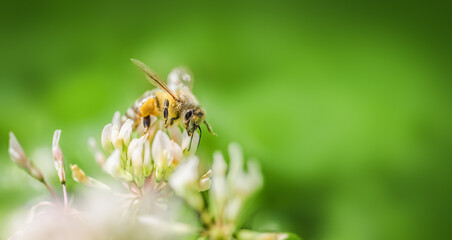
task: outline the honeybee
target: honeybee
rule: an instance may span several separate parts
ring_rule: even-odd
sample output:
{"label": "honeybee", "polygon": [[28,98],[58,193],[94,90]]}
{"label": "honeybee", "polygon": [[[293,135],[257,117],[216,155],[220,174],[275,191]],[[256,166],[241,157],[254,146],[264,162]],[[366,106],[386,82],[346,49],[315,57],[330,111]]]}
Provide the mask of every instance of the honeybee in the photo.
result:
{"label": "honeybee", "polygon": [[193,79],[186,69],[179,68],[175,69],[168,75],[168,86],[141,61],[134,59],[130,60],[145,73],[147,79],[157,88],[147,92],[139,99],[135,103],[132,107],[127,110],[126,117],[133,119],[135,123],[136,128],[141,121],[146,132],[151,124],[151,116],[162,117],[164,121],[164,128],[176,124],[181,124],[191,138],[193,138],[193,133],[198,129],[201,138],[201,124],[205,124],[209,132],[215,135],[205,118],[205,112],[200,106],[196,98],[191,91],[193,84]]}

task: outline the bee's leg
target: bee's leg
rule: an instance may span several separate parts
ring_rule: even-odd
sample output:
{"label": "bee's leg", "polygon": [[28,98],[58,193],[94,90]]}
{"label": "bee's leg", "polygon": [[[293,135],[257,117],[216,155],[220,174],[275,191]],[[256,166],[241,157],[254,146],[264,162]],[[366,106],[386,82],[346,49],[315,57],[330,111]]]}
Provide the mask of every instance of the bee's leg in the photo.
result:
{"label": "bee's leg", "polygon": [[169,103],[168,99],[165,99],[164,106],[163,114],[164,120],[164,126],[167,127],[168,127],[168,115]]}
{"label": "bee's leg", "polygon": [[151,124],[151,120],[150,115],[147,116],[142,118],[143,125],[145,129],[146,132],[149,128]]}
{"label": "bee's leg", "polygon": [[205,124],[207,128],[210,133],[216,136],[217,134],[214,132],[213,131],[207,121],[204,121]]}
{"label": "bee's leg", "polygon": [[175,120],[176,120],[180,117],[178,116],[176,117],[174,117],[170,119],[169,126],[172,126]]}
{"label": "bee's leg", "polygon": [[154,114],[155,106],[155,98],[149,98],[140,108],[140,113],[142,117],[143,126],[144,126],[146,132],[149,128],[151,123],[150,115]]}

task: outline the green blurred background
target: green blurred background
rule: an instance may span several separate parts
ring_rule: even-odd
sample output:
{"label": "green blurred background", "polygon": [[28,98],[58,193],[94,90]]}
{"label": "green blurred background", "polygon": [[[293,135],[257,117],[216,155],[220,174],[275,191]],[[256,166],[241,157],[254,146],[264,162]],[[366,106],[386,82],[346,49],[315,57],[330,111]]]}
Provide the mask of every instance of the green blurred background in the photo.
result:
{"label": "green blurred background", "polygon": [[[211,161],[212,152],[217,149],[225,151],[229,142],[235,141],[241,144],[247,157],[260,159],[265,178],[265,186],[256,205],[257,210],[245,225],[257,229],[291,231],[306,239],[428,239],[448,237],[450,225],[452,133],[451,118],[451,42],[450,11],[446,3],[341,1],[309,1],[213,2],[209,1],[147,2],[79,1],[75,2],[2,1],[0,7],[0,203],[0,221],[3,231],[16,209],[27,209],[33,198],[46,195],[45,189],[13,165],[7,153],[8,132],[13,130],[29,156],[37,162],[55,186],[57,182],[50,155],[51,138],[55,128],[63,129],[61,143],[67,163],[78,163],[89,175],[99,176],[100,172],[87,147],[87,137],[94,136],[99,140],[101,131],[116,110],[124,111],[138,96],[151,87],[137,68],[128,59],[132,57],[143,60],[165,79],[172,67],[183,65],[194,71],[195,83],[194,92],[207,111],[209,121],[219,137],[205,134],[199,149],[200,156],[207,162]],[[71,180],[68,187],[73,191],[78,186]]]}

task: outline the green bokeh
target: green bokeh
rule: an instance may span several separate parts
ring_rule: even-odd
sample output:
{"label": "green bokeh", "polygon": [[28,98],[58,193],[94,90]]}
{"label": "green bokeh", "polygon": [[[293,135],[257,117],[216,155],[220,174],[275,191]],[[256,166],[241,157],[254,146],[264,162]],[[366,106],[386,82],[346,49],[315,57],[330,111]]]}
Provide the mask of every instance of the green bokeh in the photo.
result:
{"label": "green bokeh", "polygon": [[[85,1],[72,4],[63,1],[47,2],[25,2],[2,2],[0,8],[0,165],[0,221],[4,227],[16,209],[26,209],[32,198],[45,195],[45,189],[15,167],[7,154],[8,131],[13,131],[29,155],[36,159],[56,186],[57,177],[52,171],[52,159],[48,159],[53,131],[58,128],[63,130],[61,143],[67,163],[77,163],[89,174],[96,176],[101,174],[90,154],[86,143],[89,136],[100,138],[101,131],[116,110],[124,111],[137,97],[151,87],[140,72],[128,59],[132,57],[142,60],[163,77],[174,67],[184,65],[192,70],[196,79],[194,91],[207,112],[208,119],[219,137],[204,134],[198,154],[208,163],[215,149],[226,151],[228,142],[235,141],[241,144],[247,157],[260,159],[265,178],[265,186],[256,205],[257,210],[246,224],[255,229],[293,231],[305,239],[432,239],[447,236],[450,227],[452,132],[450,46],[450,11],[445,4],[403,2],[369,3],[334,1],[309,2],[269,1],[232,3],[194,2],[134,2],[122,3]],[[70,180],[69,187],[73,191],[77,185]]]}

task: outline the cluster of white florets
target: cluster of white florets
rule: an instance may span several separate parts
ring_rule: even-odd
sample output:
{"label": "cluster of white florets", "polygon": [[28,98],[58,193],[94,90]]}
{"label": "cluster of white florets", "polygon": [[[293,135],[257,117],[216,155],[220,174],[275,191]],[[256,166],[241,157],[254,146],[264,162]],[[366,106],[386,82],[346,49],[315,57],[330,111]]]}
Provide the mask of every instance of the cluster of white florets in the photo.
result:
{"label": "cluster of white florets", "polygon": [[[247,230],[240,230],[239,219],[246,202],[263,184],[262,176],[257,161],[247,161],[247,171],[244,170],[244,160],[239,144],[229,145],[229,154],[230,164],[229,169],[222,154],[218,151],[214,155],[212,169],[208,169],[195,154],[199,143],[199,135],[195,132],[193,138],[189,137],[186,130],[176,125],[164,129],[162,120],[153,117],[151,126],[146,132],[139,124],[136,130],[133,120],[125,119],[117,112],[110,123],[105,126],[102,132],[101,141],[102,148],[97,147],[95,139],[88,140],[96,161],[103,170],[116,179],[125,187],[125,192],[88,176],[76,165],[71,165],[72,177],[77,182],[106,194],[109,198],[109,204],[99,204],[98,209],[106,208],[115,210],[106,210],[101,212],[109,212],[108,217],[103,218],[104,224],[95,231],[98,237],[104,228],[109,239],[121,239],[123,233],[134,239],[149,238],[181,238],[197,236],[201,239],[285,239],[288,235],[275,233],[260,233]],[[57,234],[64,234],[67,222],[77,227],[79,236],[89,235],[89,229],[83,232],[84,221],[100,221],[97,213],[95,218],[88,212],[81,212],[67,202],[65,185],[66,181],[64,170],[63,153],[58,144],[61,132],[57,130],[54,137],[53,148],[56,169],[64,188],[65,198],[64,204],[40,203],[33,210],[44,205],[52,207],[53,211],[48,211],[39,218],[33,214],[30,222],[36,222],[27,228],[22,229],[16,239],[41,229],[47,229],[49,236],[54,236],[49,226],[40,226],[53,220],[59,222],[50,227]],[[14,162],[25,170],[32,176],[45,184],[54,195],[56,203],[59,200],[38,169],[26,156],[15,136],[11,132],[9,152]],[[180,207],[177,198],[190,208],[198,218],[194,223],[171,217]],[[90,202],[103,202],[104,198],[91,199]],[[116,220],[109,215],[113,213],[122,216]],[[123,231],[110,231],[112,226]],[[147,229],[138,233],[139,227]],[[63,222],[56,219],[65,218]]]}

